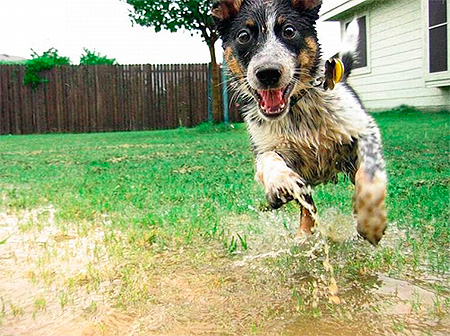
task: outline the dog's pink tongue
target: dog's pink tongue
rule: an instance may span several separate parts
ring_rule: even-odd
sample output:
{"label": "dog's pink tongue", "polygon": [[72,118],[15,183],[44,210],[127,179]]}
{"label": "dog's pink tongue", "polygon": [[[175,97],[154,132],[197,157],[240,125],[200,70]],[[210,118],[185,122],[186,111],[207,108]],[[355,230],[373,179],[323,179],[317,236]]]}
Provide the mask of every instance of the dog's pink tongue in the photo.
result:
{"label": "dog's pink tongue", "polygon": [[263,90],[258,92],[262,99],[261,105],[268,111],[275,111],[279,110],[281,106],[284,102],[283,97],[283,90],[279,89],[275,90]]}

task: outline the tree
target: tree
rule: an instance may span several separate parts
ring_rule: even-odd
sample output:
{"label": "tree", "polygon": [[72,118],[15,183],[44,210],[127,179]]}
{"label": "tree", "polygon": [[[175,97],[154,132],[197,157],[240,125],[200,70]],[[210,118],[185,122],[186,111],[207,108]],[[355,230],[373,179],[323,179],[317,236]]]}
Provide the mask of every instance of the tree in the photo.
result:
{"label": "tree", "polygon": [[213,120],[219,123],[222,119],[220,99],[220,69],[217,63],[214,46],[219,37],[213,20],[209,14],[213,4],[213,0],[121,0],[126,2],[134,8],[130,12],[130,16],[134,22],[142,26],[153,27],[157,33],[163,29],[171,32],[175,32],[180,29],[185,29],[194,33],[199,33],[208,46],[211,59],[212,80]]}
{"label": "tree", "polygon": [[102,56],[99,52],[91,51],[86,48],[84,48],[84,54],[81,55],[80,60],[80,65],[112,65],[116,64],[116,60],[114,59],[107,58],[106,56]]}

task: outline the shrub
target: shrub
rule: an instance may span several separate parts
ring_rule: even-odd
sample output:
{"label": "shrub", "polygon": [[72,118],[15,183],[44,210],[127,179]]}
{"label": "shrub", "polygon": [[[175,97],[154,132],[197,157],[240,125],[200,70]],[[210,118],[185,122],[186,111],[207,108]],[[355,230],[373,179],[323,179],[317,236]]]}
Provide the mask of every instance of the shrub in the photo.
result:
{"label": "shrub", "polygon": [[70,65],[70,59],[67,57],[63,57],[58,55],[58,50],[54,48],[50,48],[49,50],[40,55],[33,51],[31,56],[32,58],[25,63],[26,69],[24,80],[24,85],[30,85],[35,89],[39,84],[48,82],[48,79],[40,77],[40,72],[44,71],[49,70],[56,66],[66,65]]}
{"label": "shrub", "polygon": [[80,65],[112,65],[116,64],[116,60],[114,59],[107,58],[106,56],[102,56],[99,52],[91,51],[86,48],[84,48],[84,55],[83,53],[80,59]]}

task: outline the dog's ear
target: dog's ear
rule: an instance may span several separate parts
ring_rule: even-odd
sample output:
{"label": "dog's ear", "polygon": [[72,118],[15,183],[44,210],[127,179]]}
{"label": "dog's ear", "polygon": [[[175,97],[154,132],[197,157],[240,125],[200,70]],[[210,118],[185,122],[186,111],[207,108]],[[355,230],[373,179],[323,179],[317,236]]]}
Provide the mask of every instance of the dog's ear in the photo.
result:
{"label": "dog's ear", "polygon": [[214,19],[218,21],[221,21],[228,20],[236,16],[240,9],[242,4],[243,0],[219,0],[214,3],[211,13]]}
{"label": "dog's ear", "polygon": [[304,9],[306,10],[314,8],[319,6],[323,3],[322,2],[321,0],[292,0],[292,3],[294,7]]}

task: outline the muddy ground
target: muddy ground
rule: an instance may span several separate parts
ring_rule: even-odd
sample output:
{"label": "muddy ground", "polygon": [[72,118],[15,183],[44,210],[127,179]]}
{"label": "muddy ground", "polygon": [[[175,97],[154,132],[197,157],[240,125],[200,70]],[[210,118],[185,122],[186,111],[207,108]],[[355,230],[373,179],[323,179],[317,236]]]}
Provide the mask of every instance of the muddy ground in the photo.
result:
{"label": "muddy ground", "polygon": [[[322,335],[435,335],[439,336],[450,335],[450,318],[440,303],[446,298],[445,294],[437,295],[427,284],[396,279],[385,274],[366,274],[346,284],[337,284],[332,276],[334,261],[327,258],[329,247],[326,239],[314,237],[308,242],[294,242],[291,235],[277,229],[267,230],[259,238],[258,247],[230,256],[214,243],[198,247],[167,247],[143,246],[141,250],[130,248],[124,234],[110,229],[107,219],[97,227],[90,225],[64,228],[55,223],[55,209],[49,207],[32,211],[12,212],[0,212],[0,241],[6,239],[0,247],[0,334],[6,336],[30,336],[147,335],[170,336],[197,335]],[[287,264],[277,267],[285,260],[295,258],[316,258],[322,255],[326,273],[319,275],[309,271],[290,273]],[[264,221],[271,225],[280,220],[280,214],[265,215]],[[392,229],[385,240],[395,241],[400,233]],[[247,218],[229,219],[231,226]],[[442,282],[442,279],[428,278],[428,282]],[[299,244],[294,256],[291,246]]]}

